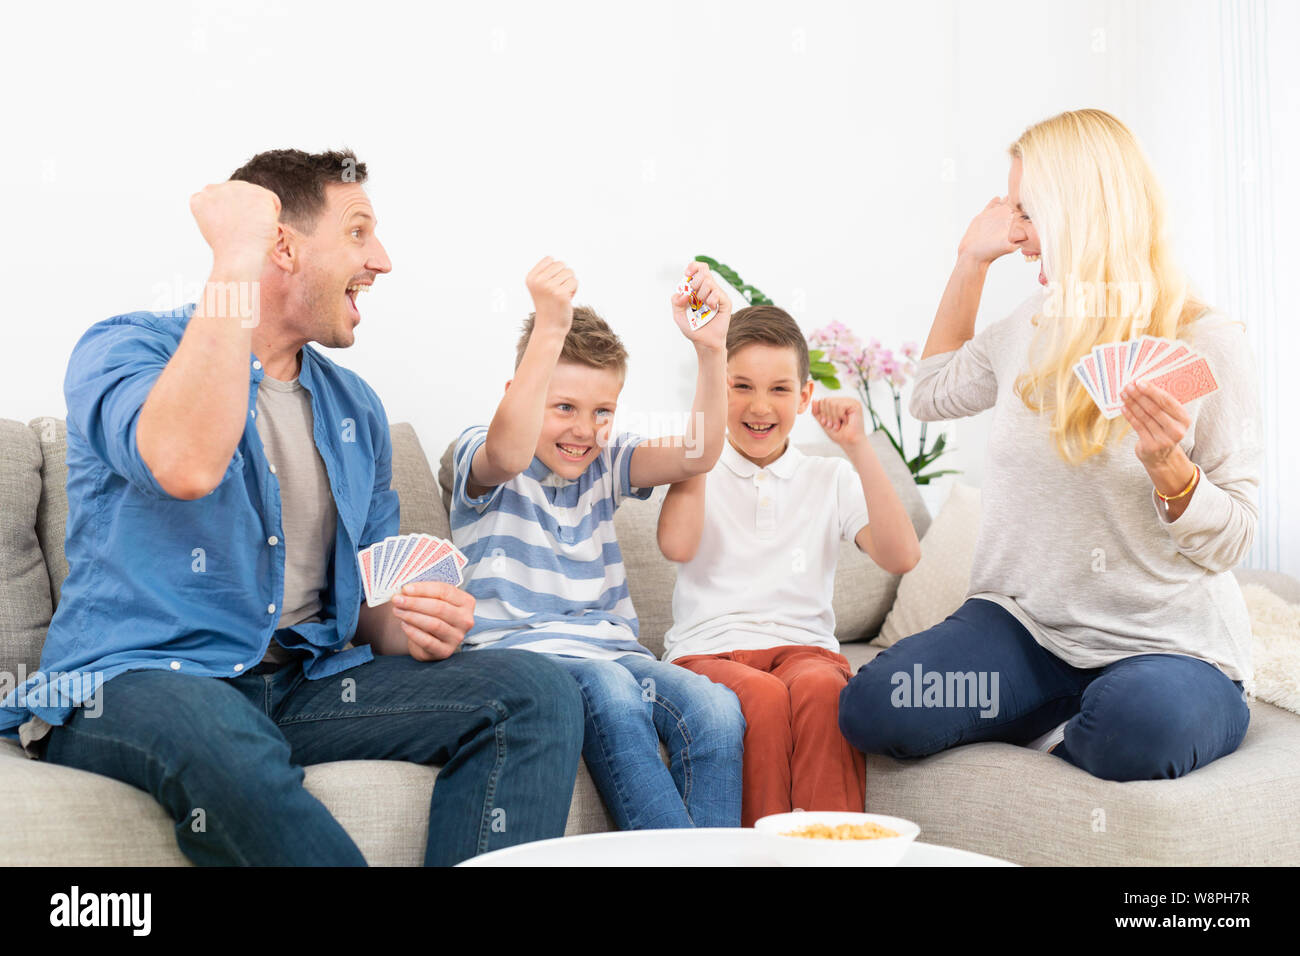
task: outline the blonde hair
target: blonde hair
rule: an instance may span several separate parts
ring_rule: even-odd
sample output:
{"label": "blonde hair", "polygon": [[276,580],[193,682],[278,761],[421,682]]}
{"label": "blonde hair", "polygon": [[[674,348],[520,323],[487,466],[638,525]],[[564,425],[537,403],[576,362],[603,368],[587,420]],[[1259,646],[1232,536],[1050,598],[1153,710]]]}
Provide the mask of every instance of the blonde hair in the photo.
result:
{"label": "blonde hair", "polygon": [[[600,369],[614,370],[622,379],[626,378],[628,354],[621,340],[612,330],[608,323],[589,307],[580,305],[573,307],[573,318],[558,360]],[[531,313],[525,321],[517,346],[515,364],[516,370],[522,361],[534,328],[536,313]]]}
{"label": "blonde hair", "polygon": [[1189,292],[1186,279],[1174,262],[1164,233],[1166,218],[1164,199],[1147,158],[1128,127],[1101,109],[1067,111],[1029,127],[1008,149],[1022,163],[1021,205],[1037,229],[1048,288],[1043,311],[1032,319],[1037,329],[1031,354],[1041,358],[1015,380],[1015,391],[1032,412],[1052,409],[1051,436],[1063,460],[1075,465],[1098,453],[1112,437],[1122,436],[1129,425],[1122,416],[1106,420],[1072,371],[1073,365],[1096,345],[1149,335],[1176,340],[1206,307]]}

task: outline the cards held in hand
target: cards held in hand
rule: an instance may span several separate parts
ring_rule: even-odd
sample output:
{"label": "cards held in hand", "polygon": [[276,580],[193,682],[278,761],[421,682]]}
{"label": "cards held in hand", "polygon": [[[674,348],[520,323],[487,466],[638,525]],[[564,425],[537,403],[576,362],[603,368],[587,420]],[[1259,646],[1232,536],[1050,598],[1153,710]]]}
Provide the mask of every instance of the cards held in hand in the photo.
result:
{"label": "cards held in hand", "polygon": [[690,276],[686,276],[675,290],[677,294],[690,296],[687,312],[688,324],[693,331],[701,328],[711,320],[716,314],[712,308],[699,300],[694,291]]}
{"label": "cards held in hand", "polygon": [[405,584],[429,581],[442,581],[458,587],[463,581],[462,571],[469,560],[450,542],[431,535],[421,533],[388,537],[358,552],[358,562],[367,605],[373,607],[388,602]]}
{"label": "cards held in hand", "polygon": [[1106,418],[1113,418],[1121,414],[1124,403],[1121,393],[1126,386],[1135,381],[1143,381],[1165,391],[1181,404],[1206,395],[1218,389],[1218,384],[1207,359],[1185,343],[1151,336],[1144,336],[1135,340],[1099,345],[1075,364],[1073,371]]}

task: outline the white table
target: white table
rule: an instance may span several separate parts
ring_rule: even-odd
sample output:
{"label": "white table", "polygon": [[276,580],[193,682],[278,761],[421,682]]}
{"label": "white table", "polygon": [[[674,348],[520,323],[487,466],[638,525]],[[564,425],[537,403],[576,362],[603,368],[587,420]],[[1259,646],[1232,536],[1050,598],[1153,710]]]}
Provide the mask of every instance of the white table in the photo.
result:
{"label": "white table", "polygon": [[[460,866],[585,866],[598,867],[621,866],[780,866],[765,843],[752,828],[706,828],[609,832],[533,842],[484,854],[463,862]],[[1016,866],[1008,861],[954,848],[914,842],[898,865],[903,866]]]}

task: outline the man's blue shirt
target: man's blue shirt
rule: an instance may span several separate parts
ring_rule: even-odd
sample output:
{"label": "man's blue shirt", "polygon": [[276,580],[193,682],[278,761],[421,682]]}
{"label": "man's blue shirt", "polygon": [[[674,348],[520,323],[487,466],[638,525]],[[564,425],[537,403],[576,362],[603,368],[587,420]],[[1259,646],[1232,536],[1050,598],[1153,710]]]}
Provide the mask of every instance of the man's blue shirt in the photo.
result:
{"label": "man's blue shirt", "polygon": [[309,652],[303,663],[307,678],[320,679],[372,659],[369,645],[345,649],[355,631],[362,595],[355,553],[364,546],[398,532],[399,500],[391,484],[391,440],[385,412],[375,392],[359,377],[307,346],[301,350],[300,385],[310,393],[315,444],[325,464],[338,517],[320,620],[276,631],[283,595],[285,565],[279,484],[264,452],[255,421],[257,390],[265,372],[252,354],[245,431],[218,487],[205,497],[187,502],[164,492],[141,457],[135,440],[140,411],[155,381],[178,346],[195,306],[191,304],[169,313],[135,312],[94,324],[75,347],[66,373],[68,515],[65,546],[69,572],[45,641],[40,671],[0,703],[0,733],[11,737],[32,714],[61,725],[91,686],[131,669],[167,669],[194,676],[233,677],[261,662],[273,635],[285,646]]}

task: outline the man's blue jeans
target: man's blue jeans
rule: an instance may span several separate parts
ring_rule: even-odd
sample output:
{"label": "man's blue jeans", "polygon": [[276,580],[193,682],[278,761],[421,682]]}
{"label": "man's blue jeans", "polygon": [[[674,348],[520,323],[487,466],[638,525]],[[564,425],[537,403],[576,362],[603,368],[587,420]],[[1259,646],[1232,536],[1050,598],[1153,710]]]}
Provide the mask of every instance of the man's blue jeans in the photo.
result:
{"label": "man's blue jeans", "polygon": [[[630,654],[611,661],[549,655],[573,675],[582,691],[585,713],[583,756],[596,786],[619,829],[740,826],[744,720],[736,694],[729,689],[689,670],[642,655]],[[659,740],[663,740],[671,765],[666,768],[659,754]]]}
{"label": "man's blue jeans", "polygon": [[[1246,732],[1250,716],[1241,686],[1211,664],[1180,654],[1142,654],[1097,669],[1075,669],[1041,646],[1012,614],[994,602],[972,597],[940,624],[899,641],[862,667],[840,694],[839,727],[850,743],[864,752],[901,757],[922,756],[976,741],[1028,742],[1066,721],[1064,741],[1051,752],[1099,778],[1119,781],[1176,778],[1236,750]],[[972,702],[970,688],[996,691]],[[937,674],[944,688],[938,692],[928,674]]]}
{"label": "man's blue jeans", "polygon": [[233,679],[189,676],[156,669],[123,672],[101,688],[102,713],[92,718],[82,709],[50,734],[44,759],[115,778],[149,792],[170,814],[181,851],[194,863],[220,865],[366,865],[361,852],[326,807],[303,787],[304,765],[340,760],[389,759],[441,766],[430,805],[425,865],[450,865],[485,851],[564,834],[583,733],[581,697],[569,676],[540,654],[506,650],[489,655],[459,653],[441,662],[421,662],[407,656],[384,656],[324,679],[307,681],[298,662],[260,665]]}

